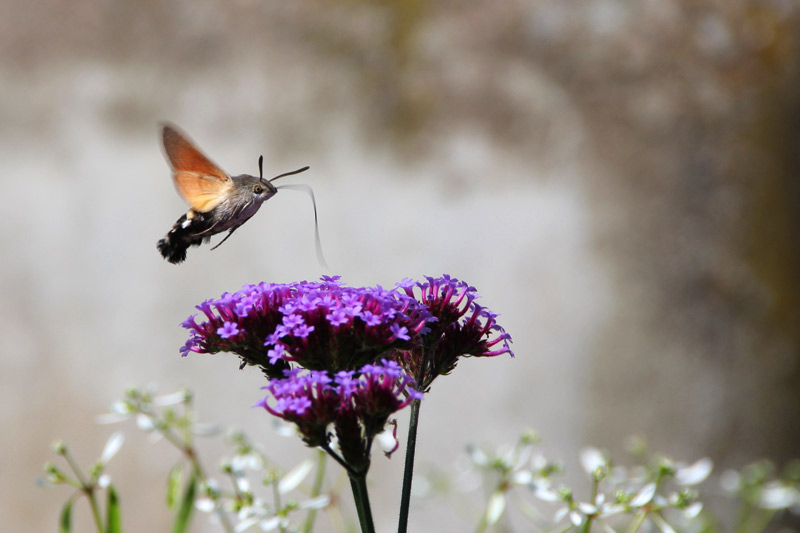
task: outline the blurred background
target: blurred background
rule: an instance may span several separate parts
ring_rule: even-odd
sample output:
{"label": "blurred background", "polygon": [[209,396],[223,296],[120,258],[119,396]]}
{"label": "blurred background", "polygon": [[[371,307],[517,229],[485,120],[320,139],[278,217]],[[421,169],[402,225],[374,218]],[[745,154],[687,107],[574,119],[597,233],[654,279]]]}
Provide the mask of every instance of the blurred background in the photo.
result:
{"label": "blurred background", "polygon": [[[641,434],[657,450],[682,460],[712,457],[717,472],[766,456],[780,464],[800,454],[800,91],[800,6],[790,0],[737,1],[619,0],[438,1],[90,0],[0,0],[0,183],[4,220],[0,227],[0,282],[2,327],[0,513],[4,531],[53,531],[66,489],[43,490],[34,483],[56,437],[66,440],[84,465],[94,460],[114,428],[94,423],[128,385],[156,384],[165,394],[183,386],[195,390],[200,419],[244,428],[271,456],[289,466],[307,454],[298,439],[277,438],[266,413],[249,408],[261,398],[262,376],[230,355],[179,357],[186,334],[178,325],[199,302],[254,281],[287,282],[338,273],[349,285],[391,285],[407,276],[450,274],[473,284],[513,337],[516,359],[464,360],[452,375],[436,382],[422,409],[418,463],[447,467],[468,442],[493,445],[513,442],[527,426],[542,432],[546,453],[578,471],[577,451],[590,444],[619,453],[626,435]],[[192,248],[185,265],[166,264],[154,246],[187,208],[174,191],[159,143],[158,122],[166,120],[179,124],[211,158],[232,174],[256,173],[260,153],[269,176],[310,164],[312,170],[290,180],[310,184],[316,193],[322,241],[330,271],[315,260],[311,203],[302,193],[282,191],[218,250]],[[177,455],[165,442],[151,444],[129,424],[127,442],[109,470],[120,490],[126,531],[165,530],[170,519],[164,504],[164,478]],[[395,529],[402,459],[376,457],[371,475],[376,525],[380,532]],[[463,510],[417,499],[411,513],[410,531],[470,529],[477,522]],[[195,518],[194,531],[215,531],[203,514]]]}

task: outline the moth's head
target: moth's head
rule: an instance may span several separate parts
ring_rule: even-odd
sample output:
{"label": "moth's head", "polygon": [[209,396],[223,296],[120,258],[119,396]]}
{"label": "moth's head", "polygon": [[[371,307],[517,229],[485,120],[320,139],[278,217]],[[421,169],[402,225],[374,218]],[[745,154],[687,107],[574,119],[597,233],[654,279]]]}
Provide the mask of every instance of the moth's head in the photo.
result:
{"label": "moth's head", "polygon": [[237,190],[238,194],[250,199],[260,202],[266,201],[277,193],[277,188],[271,183],[263,178],[263,156],[260,156],[258,161],[259,171],[259,177],[248,175],[241,175],[232,179],[237,185]]}
{"label": "moth's head", "polygon": [[239,194],[244,195],[260,202],[266,201],[277,193],[276,186],[261,177],[257,177],[245,174],[233,178],[234,183],[236,183],[236,189],[238,189]]}
{"label": "moth's head", "polygon": [[[269,180],[265,180],[263,177],[263,156],[259,156],[258,164],[259,168],[259,174],[258,183],[253,184],[252,189],[253,193],[263,201],[271,197],[277,193],[278,187],[274,186],[272,182],[280,178],[300,173],[306,171],[309,167],[307,166],[297,170],[284,173],[277,176]],[[257,178],[251,176],[241,176],[236,179],[240,180],[243,178],[250,178],[254,180]]]}

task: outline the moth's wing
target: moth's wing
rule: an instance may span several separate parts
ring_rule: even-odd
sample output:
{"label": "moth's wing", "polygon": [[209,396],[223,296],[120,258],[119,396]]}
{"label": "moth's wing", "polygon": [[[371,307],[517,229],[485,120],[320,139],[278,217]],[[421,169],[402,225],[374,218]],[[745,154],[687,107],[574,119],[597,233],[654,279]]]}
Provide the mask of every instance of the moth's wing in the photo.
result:
{"label": "moth's wing", "polygon": [[228,192],[232,186],[231,181],[223,182],[213,176],[185,171],[173,172],[173,180],[179,193],[184,199],[195,211],[202,212],[206,212],[210,211],[219,205],[226,197]]}
{"label": "moth's wing", "polygon": [[173,181],[179,193],[194,210],[201,212],[207,212],[214,208],[225,198],[225,193],[233,186],[231,177],[199,151],[187,137],[174,126],[167,124],[163,128],[163,144],[167,158],[173,171]]}

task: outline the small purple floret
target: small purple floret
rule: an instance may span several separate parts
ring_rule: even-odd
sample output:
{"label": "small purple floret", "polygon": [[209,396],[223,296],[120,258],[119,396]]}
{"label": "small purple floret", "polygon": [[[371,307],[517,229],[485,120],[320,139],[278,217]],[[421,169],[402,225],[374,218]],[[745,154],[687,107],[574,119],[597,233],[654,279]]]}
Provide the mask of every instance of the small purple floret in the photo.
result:
{"label": "small purple floret", "polygon": [[216,332],[220,337],[224,339],[228,339],[237,335],[239,331],[237,324],[230,322],[225,322],[223,326],[217,329]]}

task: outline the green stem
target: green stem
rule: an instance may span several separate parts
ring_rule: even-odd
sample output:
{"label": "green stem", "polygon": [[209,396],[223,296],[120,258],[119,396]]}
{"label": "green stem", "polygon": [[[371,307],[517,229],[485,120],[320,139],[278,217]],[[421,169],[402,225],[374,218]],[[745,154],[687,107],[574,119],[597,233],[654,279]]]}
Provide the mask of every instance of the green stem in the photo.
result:
{"label": "green stem", "polygon": [[[597,497],[599,481],[593,474],[593,482],[591,496],[591,504],[594,505],[597,500]],[[583,533],[589,533],[591,529],[591,524],[595,515],[587,515],[587,518],[582,529]]]}
{"label": "green stem", "polygon": [[405,460],[400,512],[398,527],[398,533],[406,533],[407,531],[413,473],[419,416],[419,412],[421,403],[418,399],[411,404],[411,410]]}
{"label": "green stem", "polygon": [[751,506],[748,499],[740,494],[743,503],[740,508],[737,519],[737,527],[736,529],[737,533],[746,533],[750,515],[751,510]]}
{"label": "green stem", "polygon": [[[156,417],[153,412],[141,411],[152,418],[157,429],[165,438],[169,442],[179,450],[190,463],[197,479],[204,483],[207,478],[205,472],[198,455],[195,449],[190,442],[171,430]],[[215,513],[219,519],[224,530],[228,533],[233,533],[235,529],[226,512],[221,506],[215,504]],[[235,480],[232,486],[236,487]]]}
{"label": "green stem", "polygon": [[[310,497],[313,499],[320,495],[325,472],[326,460],[327,457],[325,452],[321,450],[317,450],[317,464],[316,473]],[[316,509],[310,509],[301,530],[304,533],[310,533],[316,518]]]}
{"label": "green stem", "polygon": [[759,512],[751,514],[751,520],[749,520],[750,525],[746,531],[754,533],[759,533],[765,530],[767,526],[774,516],[775,511],[759,510]]}
{"label": "green stem", "polygon": [[92,509],[92,514],[94,518],[97,529],[99,533],[102,533],[105,529],[103,525],[100,510],[94,492],[91,487],[85,487],[84,492],[90,501],[90,505]]}
{"label": "green stem", "polygon": [[374,525],[371,512],[366,483],[366,474],[354,474],[349,476],[361,527],[362,533],[375,533]]}
{"label": "green stem", "polygon": [[647,514],[647,510],[639,510],[635,516],[634,520],[631,524],[626,533],[636,533],[643,522]]}
{"label": "green stem", "polygon": [[487,507],[481,515],[478,525],[476,528],[475,533],[484,533],[489,526],[488,519],[488,501],[487,503]]}
{"label": "green stem", "polygon": [[62,455],[68,463],[80,485],[80,489],[88,498],[98,533],[102,533],[104,529],[101,513],[96,499],[94,490],[96,486],[96,480],[92,479],[91,483],[84,476],[77,462],[65,446]]}

